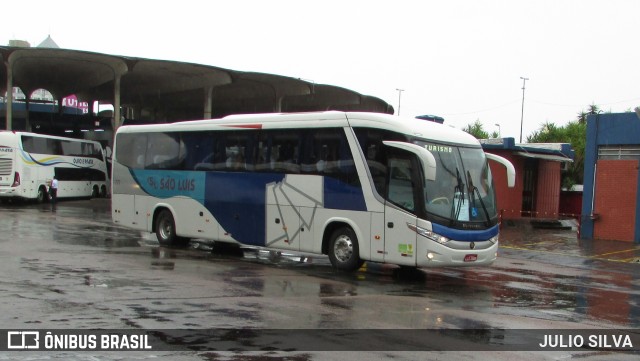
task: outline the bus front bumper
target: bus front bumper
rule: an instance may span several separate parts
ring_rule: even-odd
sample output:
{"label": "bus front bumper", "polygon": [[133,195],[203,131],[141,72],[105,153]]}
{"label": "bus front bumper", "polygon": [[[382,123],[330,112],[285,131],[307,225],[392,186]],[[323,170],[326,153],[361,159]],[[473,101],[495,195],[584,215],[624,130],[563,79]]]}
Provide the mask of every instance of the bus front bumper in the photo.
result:
{"label": "bus front bumper", "polygon": [[471,242],[468,242],[470,246],[466,249],[454,249],[430,240],[423,239],[423,244],[418,246],[416,261],[418,267],[468,266],[482,266],[491,265],[497,258],[499,242],[492,242],[488,241],[480,242],[475,242],[478,247],[471,248]]}

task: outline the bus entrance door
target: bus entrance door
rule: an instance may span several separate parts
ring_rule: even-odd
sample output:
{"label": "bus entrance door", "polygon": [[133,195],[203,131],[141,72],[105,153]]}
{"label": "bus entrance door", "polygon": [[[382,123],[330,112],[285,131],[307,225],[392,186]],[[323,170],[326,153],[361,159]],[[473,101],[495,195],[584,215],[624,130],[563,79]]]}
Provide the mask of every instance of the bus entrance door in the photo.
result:
{"label": "bus entrance door", "polygon": [[413,161],[413,155],[408,152],[400,151],[389,156],[388,161],[389,176],[388,181],[388,194],[385,206],[385,262],[412,266],[416,266],[416,245],[417,233],[408,226],[416,224],[417,217],[411,212],[415,212],[416,188],[414,180],[413,182],[415,161]]}

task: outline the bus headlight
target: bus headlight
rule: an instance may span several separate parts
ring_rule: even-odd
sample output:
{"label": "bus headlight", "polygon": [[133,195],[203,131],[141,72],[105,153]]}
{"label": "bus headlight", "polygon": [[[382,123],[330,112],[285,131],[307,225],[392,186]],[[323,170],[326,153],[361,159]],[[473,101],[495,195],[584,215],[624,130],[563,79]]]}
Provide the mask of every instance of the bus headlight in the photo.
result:
{"label": "bus headlight", "polygon": [[440,235],[429,230],[417,226],[413,224],[407,223],[408,228],[409,228],[419,234],[433,241],[437,242],[441,244],[446,244],[449,240],[448,238]]}
{"label": "bus headlight", "polygon": [[489,243],[490,242],[493,244],[497,243],[499,240],[499,234],[498,234],[493,237],[489,239]]}

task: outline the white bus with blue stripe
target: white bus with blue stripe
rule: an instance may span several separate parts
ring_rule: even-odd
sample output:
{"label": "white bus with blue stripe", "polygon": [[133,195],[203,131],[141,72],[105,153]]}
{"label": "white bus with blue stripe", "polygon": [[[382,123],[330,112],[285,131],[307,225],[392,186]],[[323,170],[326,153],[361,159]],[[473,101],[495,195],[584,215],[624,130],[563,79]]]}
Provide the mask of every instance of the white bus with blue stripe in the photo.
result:
{"label": "white bus with blue stripe", "polygon": [[120,127],[116,133],[112,177],[112,216],[115,223],[143,231],[154,232],[162,245],[198,238],[305,253],[327,254],[336,269],[357,270],[365,260],[415,267],[490,265],[497,257],[499,227],[494,188],[487,159],[491,157],[506,166],[510,185],[514,182],[515,173],[512,164],[502,158],[485,154],[477,140],[463,131],[428,121],[382,114],[332,111],[313,113],[233,115],[218,119]]}
{"label": "white bus with blue stripe", "polygon": [[16,131],[1,131],[0,136],[0,200],[24,199],[45,202],[48,198],[47,191],[53,176],[58,180],[57,198],[94,197],[107,196],[110,185],[104,153],[101,144],[95,141]]}

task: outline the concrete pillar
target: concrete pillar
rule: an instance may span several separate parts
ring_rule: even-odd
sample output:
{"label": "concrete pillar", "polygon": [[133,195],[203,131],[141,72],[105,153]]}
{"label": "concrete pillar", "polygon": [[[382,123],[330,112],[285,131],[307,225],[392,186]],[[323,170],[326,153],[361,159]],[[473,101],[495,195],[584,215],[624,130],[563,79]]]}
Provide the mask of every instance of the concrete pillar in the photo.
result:
{"label": "concrete pillar", "polygon": [[25,117],[26,121],[25,126],[25,130],[28,132],[32,132],[32,129],[30,121],[30,94],[28,94],[26,95],[25,104],[26,112]]}
{"label": "concrete pillar", "polygon": [[13,80],[12,67],[10,62],[4,62],[7,69],[7,95],[6,99],[7,103],[6,108],[6,130],[12,130],[12,117],[13,95]]}
{"label": "concrete pillar", "polygon": [[113,116],[113,129],[114,133],[122,124],[121,117],[120,105],[121,85],[121,75],[117,74],[114,80],[114,102],[113,107],[114,105]]}
{"label": "concrete pillar", "polygon": [[204,94],[204,119],[211,119],[212,117],[213,86],[210,86],[204,89],[205,96]]}

